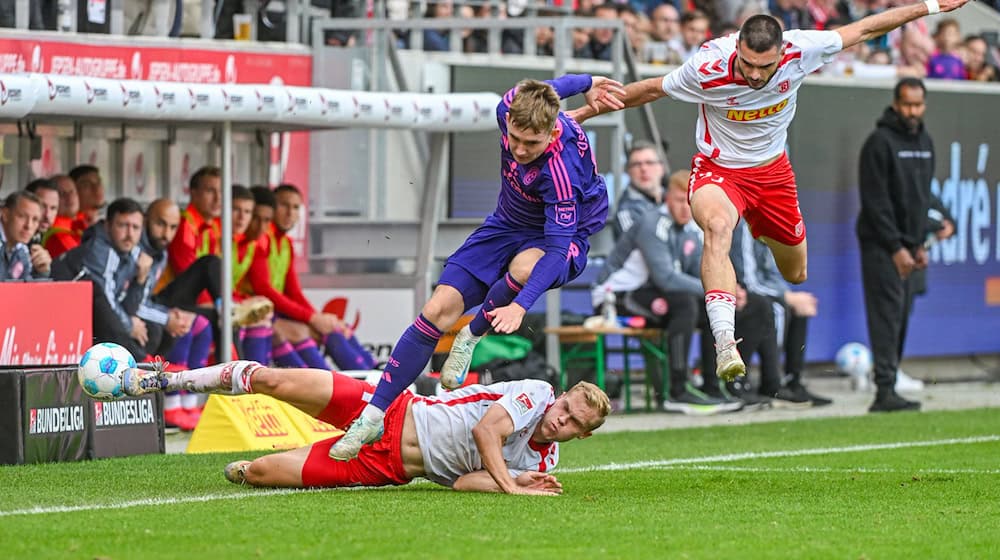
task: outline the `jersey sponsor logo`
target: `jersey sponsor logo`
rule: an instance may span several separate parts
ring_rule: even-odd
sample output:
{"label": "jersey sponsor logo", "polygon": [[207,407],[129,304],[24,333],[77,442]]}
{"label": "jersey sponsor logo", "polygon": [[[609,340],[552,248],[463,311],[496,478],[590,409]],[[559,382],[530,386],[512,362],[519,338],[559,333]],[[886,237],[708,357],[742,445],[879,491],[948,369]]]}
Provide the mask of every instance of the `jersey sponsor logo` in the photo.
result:
{"label": "jersey sponsor logo", "polygon": [[780,112],[787,107],[789,100],[785,99],[778,103],[764,108],[751,110],[741,110],[731,109],[727,111],[726,116],[728,120],[744,122],[752,121],[772,116]]}
{"label": "jersey sponsor logo", "polygon": [[154,411],[152,399],[133,400],[102,402],[94,401],[95,426],[99,428],[104,427],[144,424],[156,424],[156,418]]}
{"label": "jersey sponsor logo", "polygon": [[555,208],[555,220],[558,225],[566,227],[575,224],[576,220],[576,203],[571,201],[558,203]]}
{"label": "jersey sponsor logo", "polygon": [[779,93],[786,93],[790,88],[790,81],[787,79],[780,82],[778,88]]}
{"label": "jersey sponsor logo", "polygon": [[534,406],[533,402],[527,393],[522,393],[513,399],[514,404],[522,415],[527,414]]}
{"label": "jersey sponsor logo", "polygon": [[36,435],[84,431],[84,409],[82,405],[65,406],[41,408],[32,408],[29,412],[29,434]]}

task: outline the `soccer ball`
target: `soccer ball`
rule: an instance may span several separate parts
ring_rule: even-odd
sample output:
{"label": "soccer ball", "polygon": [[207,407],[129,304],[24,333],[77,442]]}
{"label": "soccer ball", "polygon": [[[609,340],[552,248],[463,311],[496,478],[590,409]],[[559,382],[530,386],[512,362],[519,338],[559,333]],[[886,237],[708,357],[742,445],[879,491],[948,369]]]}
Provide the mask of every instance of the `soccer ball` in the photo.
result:
{"label": "soccer ball", "polygon": [[109,342],[104,342],[93,346],[85,352],[79,364],[78,371],[78,379],[85,393],[97,400],[108,401],[124,397],[123,376],[127,369],[136,367],[136,363],[132,355],[123,347],[117,344]]}
{"label": "soccer ball", "polygon": [[863,344],[856,342],[850,342],[845,344],[838,350],[835,360],[838,371],[849,375],[856,378],[862,378],[867,379],[872,370],[873,364],[872,356],[870,350]]}

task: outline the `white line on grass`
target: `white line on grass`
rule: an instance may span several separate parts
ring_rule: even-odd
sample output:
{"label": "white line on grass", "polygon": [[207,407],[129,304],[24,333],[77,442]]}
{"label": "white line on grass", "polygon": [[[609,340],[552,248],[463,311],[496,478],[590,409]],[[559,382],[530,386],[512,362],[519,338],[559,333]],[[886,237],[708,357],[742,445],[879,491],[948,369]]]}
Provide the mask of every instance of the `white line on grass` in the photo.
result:
{"label": "white line on grass", "polygon": [[[904,448],[979,443],[1000,441],[1000,435],[937,440],[806,449],[764,452],[757,452],[627,463],[615,463],[578,468],[560,469],[558,473],[571,473],[669,468],[689,468],[745,470],[753,470],[753,467],[722,467],[697,464],[740,461],[744,460],[832,454]],[[332,489],[263,489],[254,492],[144,499],[121,502],[76,505],[70,506],[47,506],[4,511],[0,510],[0,517],[62,513],[99,510],[113,510],[137,507],[158,506],[251,498],[314,492],[324,492]],[[916,470],[920,473],[992,474],[1000,471],[946,470]],[[851,469],[844,472],[884,472],[871,469]],[[355,490],[361,487],[339,488],[334,490]]]}
{"label": "white line on grass", "polygon": [[682,458],[624,463],[616,463],[558,470],[562,473],[571,473],[601,471],[613,471],[660,468],[668,466],[707,463],[729,462],[768,458],[779,458],[833,454],[907,448],[979,443],[1000,441],[1000,435],[990,435],[965,438],[953,438],[938,440],[857,445],[851,446],[760,452],[751,452],[699,457]]}
{"label": "white line on grass", "polygon": [[1000,469],[938,469],[934,468],[928,469],[922,468],[908,469],[874,468],[859,467],[855,468],[838,468],[802,466],[798,467],[750,467],[715,465],[675,465],[661,467],[657,469],[668,470],[711,471],[766,473],[814,473],[877,474],[935,475],[962,474],[971,474],[994,475],[1000,474]]}

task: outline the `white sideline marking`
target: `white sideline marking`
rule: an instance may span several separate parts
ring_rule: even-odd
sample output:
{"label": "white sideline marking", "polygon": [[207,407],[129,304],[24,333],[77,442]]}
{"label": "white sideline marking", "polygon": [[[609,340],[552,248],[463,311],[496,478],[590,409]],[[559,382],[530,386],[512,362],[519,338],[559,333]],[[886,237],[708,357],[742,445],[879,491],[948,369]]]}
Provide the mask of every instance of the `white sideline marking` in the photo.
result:
{"label": "white sideline marking", "polygon": [[1000,435],[990,435],[964,438],[952,438],[940,440],[870,444],[852,446],[761,452],[751,452],[710,456],[647,461],[627,463],[614,463],[577,468],[559,469],[557,473],[573,473],[603,471],[612,471],[661,468],[677,465],[686,465],[704,463],[731,462],[737,461],[768,458],[781,458],[895,449],[990,442],[1000,441]]}
{"label": "white sideline marking", "polygon": [[[671,468],[678,469],[730,470],[789,472],[841,472],[836,469],[814,468],[809,467],[789,468],[750,467],[698,465],[704,463],[729,462],[756,459],[806,456],[906,448],[979,443],[1000,441],[1000,434],[965,438],[863,445],[764,452],[756,452],[626,463],[615,463],[578,468],[558,469],[557,474],[589,472]],[[62,513],[99,510],[111,510],[150,506],[158,506],[275,496],[303,493],[312,493],[364,489],[362,487],[331,489],[265,489],[244,493],[144,499],[113,503],[84,504],[71,506],[44,506],[14,510],[0,511],[0,517]],[[1000,474],[1000,470],[930,469],[915,469],[902,471],[856,468],[843,470],[843,472],[894,472],[948,474]]]}
{"label": "white sideline marking", "polygon": [[1000,474],[1000,469],[926,469],[922,468],[910,469],[878,468],[869,468],[865,467],[849,468],[811,467],[806,466],[796,467],[749,467],[714,465],[678,465],[658,467],[663,470],[716,471],[765,473],[804,473],[887,474],[928,475],[937,474],[972,474],[995,475]]}

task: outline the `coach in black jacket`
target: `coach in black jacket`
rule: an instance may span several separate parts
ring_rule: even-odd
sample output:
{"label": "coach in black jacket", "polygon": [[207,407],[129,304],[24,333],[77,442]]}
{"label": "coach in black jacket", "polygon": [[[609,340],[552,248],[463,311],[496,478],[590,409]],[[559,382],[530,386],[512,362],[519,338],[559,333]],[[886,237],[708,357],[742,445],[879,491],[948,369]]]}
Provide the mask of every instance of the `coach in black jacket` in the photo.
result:
{"label": "coach in black jacket", "polygon": [[923,124],[926,88],[918,78],[904,78],[895,85],[893,102],[878,121],[876,130],[867,138],[860,155],[859,176],[861,207],[856,229],[860,244],[866,313],[874,364],[874,375],[878,393],[869,411],[919,410],[921,403],[904,399],[897,394],[894,388],[903,340],[909,318],[914,285],[911,273],[926,268],[928,259],[924,243],[934,167],[934,153],[932,141]]}

